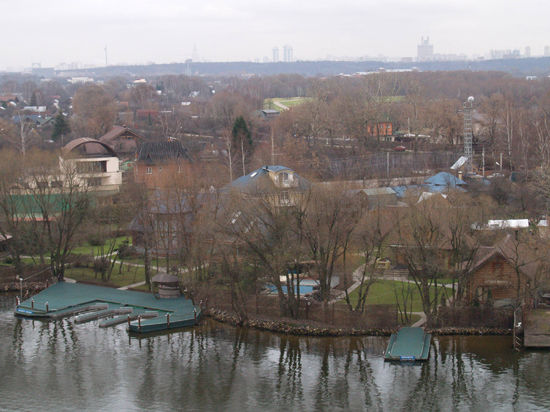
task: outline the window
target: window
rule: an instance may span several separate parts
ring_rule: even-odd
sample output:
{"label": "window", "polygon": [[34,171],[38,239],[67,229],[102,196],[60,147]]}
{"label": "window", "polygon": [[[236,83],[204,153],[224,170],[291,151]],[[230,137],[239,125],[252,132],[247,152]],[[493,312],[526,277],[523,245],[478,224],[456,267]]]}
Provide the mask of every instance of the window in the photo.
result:
{"label": "window", "polygon": [[292,185],[293,181],[293,177],[292,173],[284,172],[280,172],[277,176],[277,185],[280,187],[288,187]]}
{"label": "window", "polygon": [[288,204],[290,200],[288,191],[283,191],[281,192],[280,193],[280,197],[281,203]]}
{"label": "window", "polygon": [[161,173],[163,169],[162,167],[159,167],[159,173]]}
{"label": "window", "polygon": [[95,177],[93,178],[89,178],[87,181],[89,186],[101,186],[101,178]]}
{"label": "window", "polygon": [[77,162],[76,165],[77,173],[83,174],[90,173],[103,173],[107,172],[107,161],[93,161],[87,162],[83,161],[81,162]]}
{"label": "window", "polygon": [[152,167],[147,167],[146,170],[146,174],[152,174]]}

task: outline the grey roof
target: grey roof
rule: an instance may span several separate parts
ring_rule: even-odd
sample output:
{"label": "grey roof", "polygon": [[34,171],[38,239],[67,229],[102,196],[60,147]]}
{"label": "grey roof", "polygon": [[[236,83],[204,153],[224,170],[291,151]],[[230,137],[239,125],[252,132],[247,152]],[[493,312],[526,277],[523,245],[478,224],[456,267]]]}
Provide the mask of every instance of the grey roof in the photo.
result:
{"label": "grey roof", "polygon": [[155,283],[169,284],[174,283],[179,283],[179,281],[178,277],[164,273],[161,273],[156,275],[150,280]]}
{"label": "grey roof", "polygon": [[159,162],[163,162],[175,160],[191,160],[186,149],[181,142],[175,140],[170,141],[164,141],[146,142],[140,145],[138,152],[138,161],[154,164]]}
{"label": "grey roof", "polygon": [[106,143],[111,144],[112,141],[118,137],[124,134],[128,134],[133,136],[136,138],[143,139],[142,137],[132,130],[124,126],[115,125],[111,130],[102,136],[97,140],[99,140]]}
{"label": "grey roof", "polygon": [[396,192],[390,187],[379,187],[377,188],[372,188],[362,189],[361,191],[365,193],[367,196],[371,196],[392,195],[396,195]]}

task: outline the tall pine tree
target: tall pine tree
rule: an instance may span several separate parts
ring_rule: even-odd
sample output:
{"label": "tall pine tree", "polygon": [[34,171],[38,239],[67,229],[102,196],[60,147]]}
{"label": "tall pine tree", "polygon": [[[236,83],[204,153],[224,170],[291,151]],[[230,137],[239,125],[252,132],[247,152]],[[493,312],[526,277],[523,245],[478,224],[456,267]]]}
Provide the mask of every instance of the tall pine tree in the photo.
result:
{"label": "tall pine tree", "polygon": [[51,136],[52,140],[57,141],[59,138],[64,136],[70,133],[70,128],[69,124],[65,118],[65,116],[60,112],[59,112],[56,117],[54,121],[54,128]]}
{"label": "tall pine tree", "polygon": [[240,148],[241,153],[243,174],[244,175],[246,174],[245,161],[245,155],[251,151],[253,143],[251,133],[248,127],[246,122],[242,116],[238,116],[233,124],[232,133],[233,141],[233,145]]}

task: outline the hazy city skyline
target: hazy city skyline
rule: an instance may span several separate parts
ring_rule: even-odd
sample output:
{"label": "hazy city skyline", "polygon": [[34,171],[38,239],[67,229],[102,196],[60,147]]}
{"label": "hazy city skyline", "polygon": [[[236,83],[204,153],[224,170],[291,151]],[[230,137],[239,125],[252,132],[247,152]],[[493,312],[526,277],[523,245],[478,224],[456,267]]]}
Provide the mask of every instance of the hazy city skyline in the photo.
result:
{"label": "hazy city skyline", "polygon": [[542,55],[545,46],[550,44],[550,27],[545,19],[550,13],[550,4],[540,0],[527,0],[522,2],[486,0],[482,2],[469,0],[445,2],[434,0],[357,1],[345,0],[321,3],[307,0],[298,3],[285,0],[266,4],[245,0],[232,1],[230,5],[220,0],[210,0],[200,3],[170,0],[132,2],[128,1],[83,0],[75,2],[55,0],[47,4],[33,0],[1,3],[0,21],[7,39],[0,44],[0,69],[30,67],[32,63],[40,63],[43,67],[74,62],[98,65],[106,63],[104,49],[107,44],[109,64],[129,64],[179,62],[192,57],[212,61],[271,61],[273,46],[281,47],[287,44],[293,47],[293,60],[312,60],[330,57],[360,57],[365,56],[416,57],[418,45],[422,36],[429,36],[436,54],[487,55],[491,49],[505,50],[530,48],[532,56]]}

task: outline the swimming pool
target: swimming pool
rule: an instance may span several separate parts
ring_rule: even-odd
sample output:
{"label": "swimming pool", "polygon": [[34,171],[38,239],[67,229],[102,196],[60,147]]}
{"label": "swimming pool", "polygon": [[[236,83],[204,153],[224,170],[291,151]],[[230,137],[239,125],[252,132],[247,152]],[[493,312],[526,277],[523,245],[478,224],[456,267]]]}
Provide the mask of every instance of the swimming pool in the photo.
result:
{"label": "swimming pool", "polygon": [[[314,290],[314,286],[317,286],[317,282],[313,280],[304,280],[300,282],[299,290],[299,294],[302,295],[309,294],[313,292]],[[269,284],[267,286],[271,293],[276,293],[277,289],[275,285]],[[287,286],[285,285],[283,286],[282,287],[283,293],[287,294]],[[294,292],[297,293],[297,291]]]}

